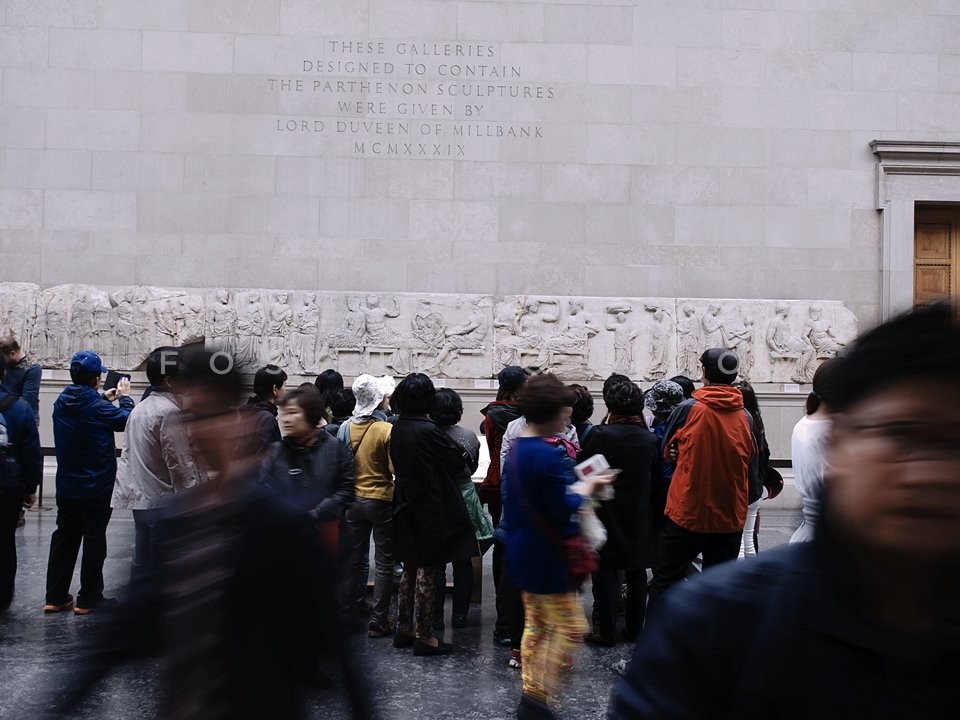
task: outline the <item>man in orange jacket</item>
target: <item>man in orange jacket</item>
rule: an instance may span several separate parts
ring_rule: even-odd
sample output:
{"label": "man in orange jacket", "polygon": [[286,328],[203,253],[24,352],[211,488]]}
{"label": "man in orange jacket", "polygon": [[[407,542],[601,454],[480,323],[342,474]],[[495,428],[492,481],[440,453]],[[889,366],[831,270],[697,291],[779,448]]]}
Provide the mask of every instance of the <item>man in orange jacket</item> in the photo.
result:
{"label": "man in orange jacket", "polygon": [[650,598],[655,600],[671,585],[682,580],[690,563],[702,552],[704,568],[737,558],[748,505],[748,490],[758,471],[758,453],[751,415],[745,410],[740,390],[731,386],[737,375],[740,361],[735,353],[725,348],[713,348],[705,351],[700,358],[705,386],[694,392],[692,398],[679,405],[668,419],[662,447],[665,458],[676,464],[667,498],[664,526],[661,532]]}

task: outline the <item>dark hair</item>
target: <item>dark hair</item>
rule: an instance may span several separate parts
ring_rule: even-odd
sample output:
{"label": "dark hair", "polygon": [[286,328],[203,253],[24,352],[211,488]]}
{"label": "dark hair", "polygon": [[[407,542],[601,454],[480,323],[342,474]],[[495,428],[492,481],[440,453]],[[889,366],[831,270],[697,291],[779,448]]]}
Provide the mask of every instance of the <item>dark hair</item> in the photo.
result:
{"label": "dark hair", "polygon": [[429,413],[432,420],[442,426],[448,426],[455,425],[461,420],[463,412],[463,406],[462,401],[459,395],[455,390],[448,388],[439,388],[436,393],[433,409]]}
{"label": "dark hair", "polygon": [[0,337],[0,354],[6,354],[20,350],[20,346],[14,335],[7,335],[9,336]]}
{"label": "dark hair", "polygon": [[278,402],[278,406],[284,407],[292,402],[297,404],[312,427],[317,427],[323,418],[325,409],[322,398],[319,392],[313,387],[309,390],[298,387],[285,393]]}
{"label": "dark hair", "polygon": [[696,388],[694,382],[689,377],[682,375],[678,375],[668,379],[678,384],[683,389],[684,399],[690,399]]}
{"label": "dark hair", "polygon": [[72,383],[85,386],[92,386],[96,380],[100,377],[100,373],[86,371],[79,368],[75,368],[71,367],[69,371]]}
{"label": "dark hair", "polygon": [[165,377],[175,378],[179,375],[180,365],[180,350],[172,346],[162,346],[153,350],[147,358],[145,369],[148,380],[151,385],[160,385]]}
{"label": "dark hair", "polygon": [[614,383],[607,389],[604,398],[608,410],[611,414],[624,415],[641,415],[643,411],[643,404],[644,396],[642,390],[633,382],[628,380]]}
{"label": "dark hair", "polygon": [[326,369],[319,374],[314,381],[317,389],[325,396],[331,391],[339,390],[344,388],[344,383],[342,375],[334,369]]}
{"label": "dark hair", "polygon": [[567,386],[575,393],[575,398],[571,420],[572,425],[578,426],[587,421],[592,417],[594,409],[594,402],[591,394],[588,388],[580,384],[571,384]]}
{"label": "dark hair", "polygon": [[412,373],[404,378],[397,384],[391,402],[400,414],[415,415],[426,415],[432,410],[436,394],[436,389],[431,379],[422,373]]}
{"label": "dark hair", "polygon": [[318,391],[314,383],[306,381],[298,385],[297,389],[307,392],[311,392],[315,393],[320,397],[319,389]]}
{"label": "dark hair", "polygon": [[178,378],[188,387],[202,388],[216,395],[213,401],[217,407],[203,409],[208,412],[220,412],[235,407],[240,403],[243,387],[243,380],[232,357],[223,352],[212,352],[201,347],[194,347],[180,353],[180,365]]}
{"label": "dark hair", "polygon": [[334,417],[345,417],[351,415],[356,405],[356,398],[351,388],[343,388],[329,395],[329,407]]}
{"label": "dark hair", "polygon": [[700,357],[700,361],[705,379],[712,384],[720,384],[731,385],[736,379],[739,369],[740,361],[736,353],[726,348],[711,348],[704,351]]}
{"label": "dark hair", "polygon": [[576,400],[574,391],[567,387],[553,374],[541,374],[530,378],[521,390],[517,398],[520,411],[528,422],[538,424],[544,423],[556,419],[563,407],[573,407]]}
{"label": "dark hair", "polygon": [[765,429],[756,392],[750,383],[746,381],[739,381],[733,384],[740,390],[743,397],[744,407],[752,416],[757,435],[761,436],[765,435]]}
{"label": "dark hair", "polygon": [[829,398],[824,397],[833,412],[844,412],[862,400],[903,381],[921,378],[936,381],[947,379],[952,383],[960,382],[957,371],[960,366],[960,312],[946,301],[897,316],[858,338],[830,371]]}
{"label": "dark hair", "polygon": [[255,395],[259,398],[266,398],[270,396],[273,390],[279,388],[285,383],[288,378],[287,373],[277,366],[272,364],[269,364],[255,372],[253,384],[253,390]]}
{"label": "dark hair", "polygon": [[831,411],[833,406],[832,397],[833,390],[831,381],[837,362],[837,358],[828,358],[822,362],[815,372],[812,381],[812,390],[805,401],[805,414],[810,415],[816,412],[823,404]]}
{"label": "dark hair", "polygon": [[607,391],[613,386],[619,383],[625,382],[630,382],[630,378],[623,374],[617,373],[613,373],[605,379],[603,384],[602,395],[606,402]]}
{"label": "dark hair", "polygon": [[6,366],[6,362],[2,360],[0,360],[0,381],[2,381],[5,375]]}

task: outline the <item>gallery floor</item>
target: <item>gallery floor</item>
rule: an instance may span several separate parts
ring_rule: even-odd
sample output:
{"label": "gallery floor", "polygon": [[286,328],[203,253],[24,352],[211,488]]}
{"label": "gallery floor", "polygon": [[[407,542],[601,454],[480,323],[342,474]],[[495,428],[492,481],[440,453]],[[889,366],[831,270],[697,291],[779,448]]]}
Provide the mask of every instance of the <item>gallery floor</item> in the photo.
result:
{"label": "gallery floor", "polygon": [[[485,581],[482,604],[473,606],[468,629],[451,630],[448,598],[444,639],[456,645],[456,654],[441,658],[417,658],[408,650],[394,650],[389,639],[358,639],[359,651],[368,670],[369,685],[382,718],[401,720],[459,719],[506,720],[513,717],[520,690],[519,671],[507,667],[509,651],[493,644],[491,637],[494,617],[493,586]],[[0,718],[41,718],[55,688],[102,617],[42,614],[44,578],[50,535],[55,527],[55,510],[27,513],[27,525],[17,531],[20,563],[15,602],[0,624]],[[562,717],[584,720],[602,720],[616,678],[610,666],[630,653],[632,645],[621,644],[614,648],[582,647],[557,707]],[[158,668],[153,662],[117,669],[71,716],[83,720],[105,717],[150,720],[157,715],[153,690]],[[134,525],[129,511],[116,512],[108,530],[109,555],[105,568],[107,595],[118,595],[129,572]],[[785,543],[799,522],[798,511],[761,511],[760,551]],[[338,720],[350,717],[337,696],[330,691],[319,691],[309,697],[309,717]],[[484,559],[484,579],[489,578],[490,553]],[[591,601],[589,588],[583,598],[589,614]]]}

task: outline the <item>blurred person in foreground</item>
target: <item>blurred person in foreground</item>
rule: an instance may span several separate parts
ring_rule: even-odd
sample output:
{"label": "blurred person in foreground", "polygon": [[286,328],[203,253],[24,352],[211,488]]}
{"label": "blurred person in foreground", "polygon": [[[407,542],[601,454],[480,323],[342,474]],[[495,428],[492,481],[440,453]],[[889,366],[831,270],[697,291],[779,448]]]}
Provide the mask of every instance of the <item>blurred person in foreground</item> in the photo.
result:
{"label": "blurred person in foreground", "polygon": [[271,445],[267,452],[260,469],[260,481],[273,490],[297,512],[304,513],[315,526],[332,554],[338,553],[340,525],[347,510],[355,501],[355,467],[353,454],[349,448],[328,433],[323,426],[324,407],[321,395],[313,386],[287,391],[278,401],[279,419],[284,439]]}
{"label": "blurred person in foreground", "polygon": [[152,392],[131,411],[127,420],[111,504],[114,509],[131,509],[133,515],[135,531],[132,573],[136,573],[148,564],[150,555],[156,551],[159,509],[165,497],[198,484],[205,478],[199,470],[191,448],[183,418],[178,379],[180,364],[178,347],[160,347],[151,352],[146,363],[146,373]]}
{"label": "blurred person in foreground", "polygon": [[832,372],[833,426],[828,444],[822,511],[813,540],[765,552],[751,562],[726,565],[672,590],[655,612],[660,615],[641,636],[625,678],[615,688],[609,717],[618,720],[641,718],[785,718],[837,717],[960,718],[960,696],[956,686],[960,665],[960,373],[960,316],[947,305],[938,305],[891,319],[858,339]]}
{"label": "blurred person in foreground", "polygon": [[347,653],[338,618],[334,578],[335,559],[326,549],[311,517],[259,482],[260,459],[244,439],[245,420],[237,410],[242,390],[241,378],[228,356],[197,350],[183,355],[184,407],[198,458],[209,471],[210,481],[169,497],[158,524],[158,551],[150,566],[131,583],[126,596],[73,668],[52,708],[56,718],[74,715],[77,704],[113,666],[145,656],[160,654],[159,717],[165,720],[218,720],[304,717],[303,685],[314,681],[318,662],[327,653],[341,658],[345,689],[355,719],[372,717],[358,672]]}
{"label": "blurred person in foreground", "polygon": [[589,629],[582,605],[569,577],[565,542],[579,534],[578,510],[598,485],[610,481],[611,476],[598,474],[580,484],[583,495],[571,488],[575,480],[573,461],[562,446],[550,441],[566,428],[576,397],[574,392],[553,375],[541,375],[530,379],[519,394],[518,401],[526,422],[522,434],[513,441],[502,470],[503,516],[501,525],[507,527],[505,563],[514,587],[521,591],[525,618],[521,653],[522,684],[523,692],[517,712],[517,718],[556,718],[546,703],[558,691],[560,671],[570,651],[581,642]]}

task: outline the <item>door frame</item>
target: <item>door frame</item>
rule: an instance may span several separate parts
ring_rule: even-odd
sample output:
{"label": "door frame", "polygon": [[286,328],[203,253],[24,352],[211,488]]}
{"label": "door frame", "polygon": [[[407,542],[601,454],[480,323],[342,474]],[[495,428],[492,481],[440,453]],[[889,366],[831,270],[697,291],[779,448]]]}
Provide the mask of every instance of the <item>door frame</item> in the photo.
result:
{"label": "door frame", "polygon": [[881,318],[886,319],[898,313],[912,309],[914,300],[915,230],[915,203],[960,204],[960,142],[875,140],[870,143],[871,150],[878,156],[877,179],[877,209],[882,211],[881,266]]}

